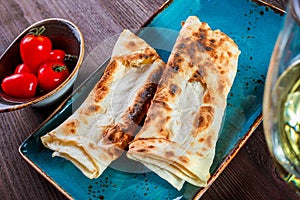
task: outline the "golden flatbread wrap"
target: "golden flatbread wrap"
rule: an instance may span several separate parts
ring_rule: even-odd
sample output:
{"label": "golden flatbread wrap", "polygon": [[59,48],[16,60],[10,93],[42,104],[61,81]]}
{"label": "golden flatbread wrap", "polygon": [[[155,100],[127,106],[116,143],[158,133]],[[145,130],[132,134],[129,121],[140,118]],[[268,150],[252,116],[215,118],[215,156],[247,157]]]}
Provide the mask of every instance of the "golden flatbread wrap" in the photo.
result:
{"label": "golden flatbread wrap", "polygon": [[153,99],[143,126],[129,146],[127,157],[140,162],[166,180],[179,190],[181,189],[185,181],[197,186],[206,186],[210,175],[209,170],[214,158],[215,152],[215,148],[225,109],[227,104],[226,99],[235,77],[237,69],[238,57],[240,53],[238,47],[233,40],[219,30],[212,30],[207,23],[201,22],[196,16],[191,16],[185,21],[174,46],[168,61],[166,69],[163,73],[156,93]]}
{"label": "golden flatbread wrap", "polygon": [[131,141],[136,133],[138,128],[148,109],[157,87],[157,84],[165,67],[165,63],[160,58],[156,51],[143,40],[132,33],[128,30],[123,30],[114,47],[110,61],[102,77],[89,94],[87,98],[79,108],[65,121],[56,128],[40,138],[44,146],[54,151],[53,156],[59,156],[65,158],[73,163],[89,178],[97,178],[113,160],[117,159],[128,146],[129,141]]}

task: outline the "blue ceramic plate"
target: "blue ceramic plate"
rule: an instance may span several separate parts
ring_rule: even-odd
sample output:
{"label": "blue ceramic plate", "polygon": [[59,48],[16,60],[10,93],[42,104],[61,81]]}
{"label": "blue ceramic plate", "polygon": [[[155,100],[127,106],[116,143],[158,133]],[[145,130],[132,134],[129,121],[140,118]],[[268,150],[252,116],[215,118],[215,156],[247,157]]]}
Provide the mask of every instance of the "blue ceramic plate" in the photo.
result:
{"label": "blue ceramic plate", "polygon": [[[210,171],[212,175],[209,185],[216,179],[249,137],[255,128],[261,121],[262,103],[264,84],[270,57],[281,25],[282,17],[267,6],[247,0],[174,0],[165,4],[145,25],[145,27],[157,27],[152,30],[173,30],[177,33],[181,28],[180,24],[190,15],[195,15],[210,25],[212,29],[220,29],[236,41],[241,51],[236,79],[228,98],[228,104],[225,116],[225,121],[220,134],[216,149],[216,156]],[[44,148],[40,141],[40,137],[54,128],[72,114],[85,98],[88,93],[99,79],[105,68],[106,62],[96,70],[97,71],[70,96],[34,133],[21,144],[19,150],[23,158],[48,180],[69,198],[78,199],[123,199],[186,199],[199,198],[207,188],[199,188],[186,183],[182,190],[178,191],[155,174],[151,172],[143,173],[126,172],[110,167],[97,179],[91,180],[87,178],[72,164],[63,158],[51,158],[52,151]],[[165,62],[169,55],[168,49],[173,46],[176,37],[170,37],[162,31],[157,31],[158,34],[149,34],[143,30],[138,34],[151,44],[157,39],[165,48],[155,47]]]}

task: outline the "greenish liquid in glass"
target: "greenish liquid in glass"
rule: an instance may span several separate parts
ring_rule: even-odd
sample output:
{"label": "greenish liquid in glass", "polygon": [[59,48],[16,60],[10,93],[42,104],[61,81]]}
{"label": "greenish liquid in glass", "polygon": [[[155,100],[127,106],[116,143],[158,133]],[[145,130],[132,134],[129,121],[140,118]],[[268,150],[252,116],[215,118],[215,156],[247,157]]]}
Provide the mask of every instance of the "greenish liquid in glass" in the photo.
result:
{"label": "greenish liquid in glass", "polygon": [[298,63],[289,67],[282,75],[278,80],[276,87],[277,95],[279,98],[279,105],[277,112],[278,120],[276,123],[278,130],[276,141],[277,141],[276,147],[274,144],[274,153],[276,158],[281,166],[280,170],[282,178],[291,185],[299,190],[300,188],[300,63]]}

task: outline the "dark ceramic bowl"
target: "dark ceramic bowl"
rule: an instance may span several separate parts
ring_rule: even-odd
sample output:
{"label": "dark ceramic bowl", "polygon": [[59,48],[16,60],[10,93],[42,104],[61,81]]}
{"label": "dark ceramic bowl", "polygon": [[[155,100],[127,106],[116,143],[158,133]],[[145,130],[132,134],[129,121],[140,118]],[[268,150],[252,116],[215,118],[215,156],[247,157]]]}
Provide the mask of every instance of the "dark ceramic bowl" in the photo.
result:
{"label": "dark ceramic bowl", "polygon": [[43,35],[49,37],[52,43],[52,49],[60,49],[64,51],[68,54],[76,56],[77,58],[74,62],[66,63],[70,71],[70,76],[60,85],[55,89],[45,94],[41,94],[33,98],[27,99],[19,99],[11,97],[7,95],[0,89],[0,112],[9,111],[22,108],[30,105],[35,107],[39,107],[48,106],[52,104],[61,98],[70,89],[74,82],[76,78],[81,64],[83,59],[84,51],[84,42],[82,34],[77,26],[71,22],[64,19],[56,18],[51,18],[42,20],[30,26],[26,29],[17,37],[3,54],[0,58],[0,81],[2,82],[3,78],[13,73],[17,65],[23,63],[20,54],[20,43],[23,37],[33,28],[44,26],[46,29]]}

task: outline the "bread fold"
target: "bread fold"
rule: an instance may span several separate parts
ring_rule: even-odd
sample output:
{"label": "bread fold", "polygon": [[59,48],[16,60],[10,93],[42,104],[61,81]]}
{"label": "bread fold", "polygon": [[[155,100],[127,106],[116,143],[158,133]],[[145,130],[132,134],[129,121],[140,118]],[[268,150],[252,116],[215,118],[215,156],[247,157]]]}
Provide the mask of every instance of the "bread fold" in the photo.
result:
{"label": "bread fold", "polygon": [[54,151],[52,156],[59,156],[65,158],[70,161],[81,170],[84,175],[91,179],[99,177],[111,162],[119,157],[128,146],[128,144],[133,138],[139,128],[142,121],[150,105],[152,99],[156,91],[158,82],[165,67],[165,63],[160,58],[156,51],[143,40],[128,30],[123,30],[114,47],[110,61],[102,77],[92,90],[81,106],[66,120],[56,128],[40,138],[44,146]]}
{"label": "bread fold", "polygon": [[127,157],[140,162],[166,180],[180,191],[185,181],[194,185],[204,187],[210,177],[209,170],[215,155],[215,148],[222,122],[224,113],[227,103],[227,97],[236,75],[238,59],[240,52],[237,46],[231,38],[219,30],[212,30],[207,23],[201,22],[196,16],[190,16],[184,23],[167,63],[166,69],[163,73],[143,126],[129,146]]}

